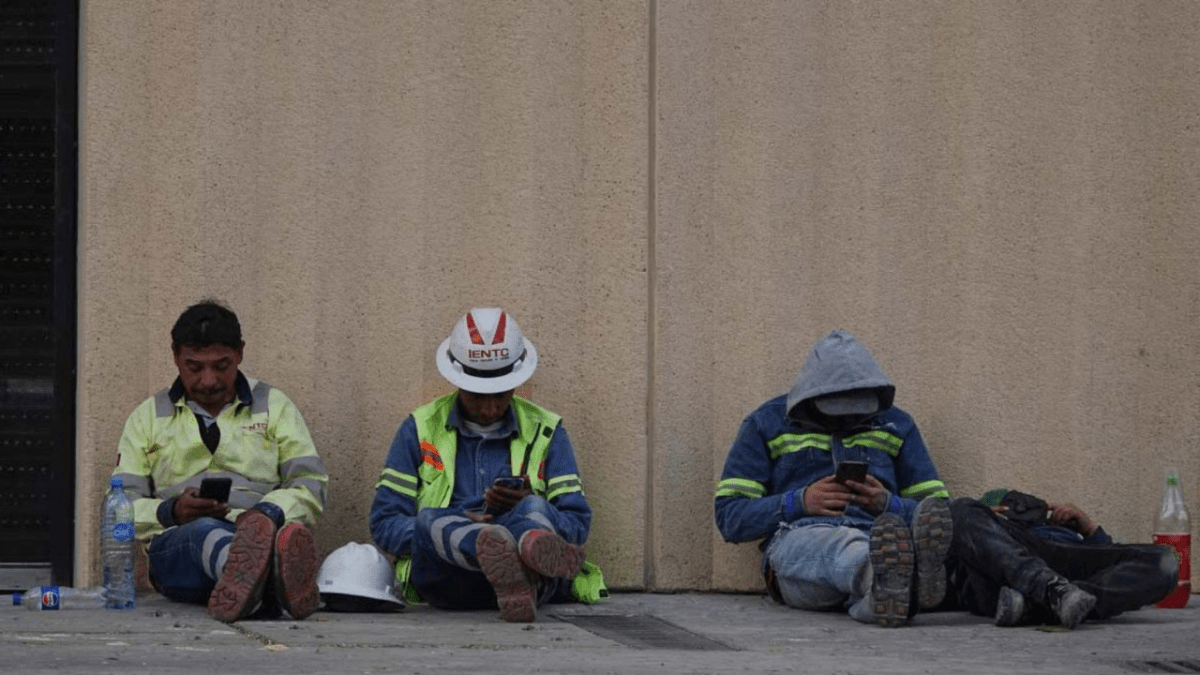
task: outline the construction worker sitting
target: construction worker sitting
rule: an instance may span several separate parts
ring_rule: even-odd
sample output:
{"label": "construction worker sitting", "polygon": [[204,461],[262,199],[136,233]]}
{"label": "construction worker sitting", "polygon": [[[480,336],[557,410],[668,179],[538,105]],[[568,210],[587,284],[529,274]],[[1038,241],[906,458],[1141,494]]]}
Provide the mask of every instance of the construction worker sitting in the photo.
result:
{"label": "construction worker sitting", "polygon": [[585,597],[588,589],[596,590],[598,569],[575,580],[583,565],[592,512],[585,498],[571,442],[558,415],[514,394],[514,389],[528,380],[537,367],[538,352],[511,317],[498,308],[475,308],[463,316],[435,352],[439,371],[458,390],[417,408],[401,424],[391,444],[370,512],[370,530],[378,547],[397,557],[396,584],[410,603],[422,601],[445,609],[478,609],[498,606],[505,621],[533,622],[537,606],[554,598]]}
{"label": "construction worker sitting", "polygon": [[[142,402],[128,417],[119,445],[118,463],[113,472],[134,500],[137,535],[148,553],[149,579],[164,597],[179,602],[206,603],[211,617],[228,623],[247,618],[277,618],[284,613],[301,620],[318,609],[319,595],[316,579],[320,560],[311,529],[324,510],[328,477],[300,411],[282,391],[241,373],[244,345],[238,316],[218,302],[208,300],[185,309],[170,332],[178,376],[172,385]],[[225,495],[205,496],[206,478],[224,481]]]}
{"label": "construction worker sitting", "polygon": [[851,334],[841,330],[828,333],[814,344],[790,391],[765,402],[746,417],[728,454],[715,497],[715,523],[727,542],[766,540],[762,562],[768,590],[776,600],[793,607],[812,610],[845,609],[853,619],[890,627],[903,626],[918,609],[931,609],[943,600],[946,588],[943,560],[951,541],[952,522],[945,500],[948,494],[911,415],[894,405],[895,386],[868,350]]}

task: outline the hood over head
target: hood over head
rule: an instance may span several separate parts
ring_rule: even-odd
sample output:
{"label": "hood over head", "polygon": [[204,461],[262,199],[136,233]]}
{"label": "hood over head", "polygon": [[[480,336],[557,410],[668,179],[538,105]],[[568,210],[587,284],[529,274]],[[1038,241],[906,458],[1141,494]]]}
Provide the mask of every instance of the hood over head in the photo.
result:
{"label": "hood over head", "polygon": [[[798,420],[811,420],[829,426],[830,417],[847,416],[860,420],[892,407],[895,394],[895,386],[869,351],[851,334],[842,330],[834,330],[821,338],[814,344],[787,397],[786,403],[789,417]],[[874,410],[863,406],[863,400],[872,398],[872,394],[879,401]],[[822,405],[814,405],[813,400],[823,396]]]}

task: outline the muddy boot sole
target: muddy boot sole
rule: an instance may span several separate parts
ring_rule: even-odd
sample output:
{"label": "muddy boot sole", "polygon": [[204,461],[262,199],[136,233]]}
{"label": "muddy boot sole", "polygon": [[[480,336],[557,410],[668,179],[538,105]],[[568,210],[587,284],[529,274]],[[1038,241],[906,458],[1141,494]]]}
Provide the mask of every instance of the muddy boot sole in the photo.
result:
{"label": "muddy boot sole", "polygon": [[516,541],[508,531],[498,526],[493,526],[482,531],[476,539],[476,557],[481,569],[495,591],[501,618],[508,622],[533,622],[536,618],[536,606],[535,589],[521,560]]}
{"label": "muddy boot sole", "polygon": [[301,620],[315,612],[320,600],[317,576],[320,561],[312,532],[302,524],[293,522],[286,525],[276,535],[273,562],[273,589],[275,597],[285,611],[294,619]]}
{"label": "muddy boot sole", "polygon": [[545,577],[571,578],[578,574],[586,558],[585,548],[570,544],[557,534],[542,530],[532,530],[525,533],[520,540],[519,548],[520,558],[528,568]]}
{"label": "muddy boot sole", "polygon": [[952,538],[952,521],[949,507],[944,499],[936,498],[926,498],[919,503],[913,517],[912,535],[916,553],[916,576],[917,604],[920,609],[931,609],[939,605],[945,596],[947,585],[944,561],[950,547]]}
{"label": "muddy boot sole", "polygon": [[237,529],[230,544],[223,575],[210,594],[207,607],[208,614],[213,618],[228,624],[248,616],[259,606],[269,573],[276,528],[270,517],[260,511],[248,510],[237,518]]}
{"label": "muddy boot sole", "polygon": [[898,627],[907,623],[912,591],[915,557],[911,534],[903,519],[894,514],[884,513],[877,518],[870,533],[869,554],[872,567],[871,609],[877,623],[885,627]]}

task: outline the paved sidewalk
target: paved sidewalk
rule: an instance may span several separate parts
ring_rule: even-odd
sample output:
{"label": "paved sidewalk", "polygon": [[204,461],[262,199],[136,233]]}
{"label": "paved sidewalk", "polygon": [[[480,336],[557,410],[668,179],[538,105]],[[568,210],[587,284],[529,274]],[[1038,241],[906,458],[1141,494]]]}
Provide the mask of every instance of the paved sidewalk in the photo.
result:
{"label": "paved sidewalk", "polygon": [[1200,599],[1181,610],[1147,608],[1104,623],[1086,623],[1074,631],[1039,628],[996,628],[985,620],[962,613],[919,614],[907,628],[885,629],[856,623],[843,614],[822,614],[786,609],[758,595],[621,593],[598,605],[556,605],[542,608],[535,624],[505,624],[492,612],[445,612],[417,606],[395,614],[344,614],[319,612],[305,621],[248,621],[228,626],[209,619],[202,607],[171,603],[158,596],[143,597],[134,611],[74,610],[42,613],[6,607],[0,619],[0,672],[73,674],[138,673],[203,675],[329,673],[787,673],[890,673],[1055,674],[1200,673]]}

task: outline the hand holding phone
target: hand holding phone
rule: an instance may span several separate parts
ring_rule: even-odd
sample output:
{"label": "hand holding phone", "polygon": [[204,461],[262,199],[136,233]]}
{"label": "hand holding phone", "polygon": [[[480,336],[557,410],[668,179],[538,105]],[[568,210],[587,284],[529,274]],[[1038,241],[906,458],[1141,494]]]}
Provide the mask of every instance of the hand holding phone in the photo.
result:
{"label": "hand holding phone", "polygon": [[497,515],[506,512],[512,508],[530,492],[525,477],[521,476],[501,476],[494,480],[492,486],[484,493],[485,507],[485,514]]}
{"label": "hand holding phone", "polygon": [[176,525],[182,525],[202,517],[224,518],[231,510],[227,502],[230,495],[232,480],[226,476],[225,478],[203,478],[199,491],[196,487],[187,487],[175,498],[171,513]]}

